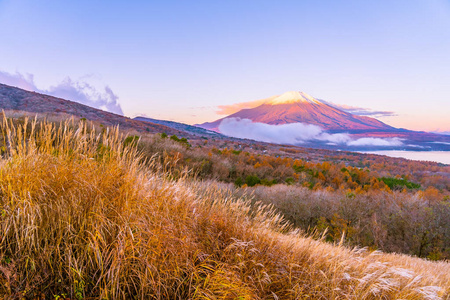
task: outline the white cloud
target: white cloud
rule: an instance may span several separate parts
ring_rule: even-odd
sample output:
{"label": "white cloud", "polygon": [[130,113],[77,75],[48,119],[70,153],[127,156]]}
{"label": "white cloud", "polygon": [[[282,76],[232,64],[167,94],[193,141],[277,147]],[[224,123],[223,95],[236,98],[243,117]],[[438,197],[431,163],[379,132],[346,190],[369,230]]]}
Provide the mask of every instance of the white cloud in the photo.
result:
{"label": "white cloud", "polygon": [[75,81],[68,77],[58,84],[47,89],[41,89],[37,88],[34,82],[34,76],[31,74],[24,75],[20,73],[11,74],[9,73],[0,71],[0,83],[18,87],[26,90],[33,91],[69,100],[117,114],[123,115],[123,112],[119,103],[118,98],[114,93],[109,86],[105,86],[99,90],[92,85],[84,81]]}
{"label": "white cloud", "polygon": [[15,74],[11,74],[6,72],[0,71],[0,83],[2,83],[8,85],[17,87],[31,91],[37,91],[37,89],[34,83],[34,76],[31,74],[26,74],[24,75],[20,73],[16,72]]}
{"label": "white cloud", "polygon": [[112,91],[109,86],[105,86],[103,91],[99,91],[93,86],[83,81],[74,81],[68,77],[57,85],[49,88],[45,93],[58,97],[74,101],[93,107],[118,114],[123,115],[123,112],[118,101],[118,97]]}
{"label": "white cloud", "polygon": [[271,125],[263,123],[253,123],[250,119],[228,118],[223,120],[219,126],[220,132],[226,135],[241,138],[245,138],[254,139],[259,141],[290,144],[301,143],[313,139],[323,133],[319,126],[312,125],[307,125],[300,123],[296,123],[281,125]]}
{"label": "white cloud", "polygon": [[362,138],[348,142],[347,145],[352,146],[400,146],[404,144],[400,138],[393,137],[395,138]]}
{"label": "white cloud", "polygon": [[354,146],[400,146],[403,144],[401,139],[397,138],[362,138],[354,140],[348,133],[341,133],[331,134],[324,131],[318,126],[300,123],[296,123],[277,125],[272,125],[263,123],[253,122],[249,119],[232,118],[228,118],[223,120],[219,126],[219,131],[225,135],[240,138],[254,139],[258,141],[283,144],[302,144],[306,142],[323,142],[328,144]]}

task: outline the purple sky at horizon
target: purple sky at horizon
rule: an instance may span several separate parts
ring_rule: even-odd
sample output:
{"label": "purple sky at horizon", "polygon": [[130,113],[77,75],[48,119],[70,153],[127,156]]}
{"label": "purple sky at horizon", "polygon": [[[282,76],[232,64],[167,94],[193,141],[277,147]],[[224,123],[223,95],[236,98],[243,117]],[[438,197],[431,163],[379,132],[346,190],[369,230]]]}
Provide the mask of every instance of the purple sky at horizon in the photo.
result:
{"label": "purple sky at horizon", "polygon": [[128,116],[143,115],[193,124],[220,119],[219,107],[266,98],[293,90],[300,91],[336,104],[369,109],[375,112],[394,112],[380,120],[393,126],[417,130],[450,131],[450,0],[373,1],[225,1],[112,1],[0,0],[0,82],[7,77],[11,80],[22,77],[21,84],[43,91],[64,91],[68,97],[94,97],[94,101],[103,101],[104,106],[120,109]]}

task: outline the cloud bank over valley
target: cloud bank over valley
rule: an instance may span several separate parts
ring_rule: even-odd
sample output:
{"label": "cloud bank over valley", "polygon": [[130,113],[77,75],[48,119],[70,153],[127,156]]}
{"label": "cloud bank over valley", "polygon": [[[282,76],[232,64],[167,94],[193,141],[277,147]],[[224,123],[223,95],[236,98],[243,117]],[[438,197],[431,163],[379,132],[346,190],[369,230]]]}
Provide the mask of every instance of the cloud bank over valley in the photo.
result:
{"label": "cloud bank over valley", "polygon": [[219,126],[220,132],[228,136],[239,138],[251,139],[259,141],[273,143],[298,145],[310,142],[319,142],[331,145],[360,146],[403,146],[402,138],[365,138],[353,139],[348,133],[341,133],[329,134],[318,126],[300,123],[294,123],[278,125],[272,125],[263,123],[253,122],[249,119],[232,118],[228,118],[223,120]]}

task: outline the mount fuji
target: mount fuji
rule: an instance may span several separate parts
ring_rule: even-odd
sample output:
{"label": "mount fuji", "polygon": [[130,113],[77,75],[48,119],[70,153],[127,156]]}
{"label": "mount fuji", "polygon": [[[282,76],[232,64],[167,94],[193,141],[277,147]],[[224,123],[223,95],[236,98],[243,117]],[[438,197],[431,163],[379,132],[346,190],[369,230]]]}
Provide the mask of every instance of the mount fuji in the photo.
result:
{"label": "mount fuji", "polygon": [[237,138],[247,138],[259,141],[270,142],[281,144],[308,145],[312,147],[318,147],[346,149],[388,149],[429,151],[430,150],[450,151],[450,137],[443,135],[425,132],[412,131],[406,129],[393,127],[374,118],[356,115],[333,106],[324,101],[313,97],[303,92],[291,91],[280,95],[257,101],[259,106],[243,109],[226,117],[210,122],[194,125],[199,127]]}
{"label": "mount fuji", "polygon": [[254,108],[246,109],[241,110],[224,118],[218,120],[197,125],[203,128],[219,132],[219,125],[225,119],[233,118],[248,119],[254,122],[276,125],[295,123],[300,123],[320,126],[323,130],[353,132],[370,131],[395,131],[395,128],[373,118],[362,116],[358,116],[334,107],[303,92],[291,91],[283,94],[265,99],[261,105]]}

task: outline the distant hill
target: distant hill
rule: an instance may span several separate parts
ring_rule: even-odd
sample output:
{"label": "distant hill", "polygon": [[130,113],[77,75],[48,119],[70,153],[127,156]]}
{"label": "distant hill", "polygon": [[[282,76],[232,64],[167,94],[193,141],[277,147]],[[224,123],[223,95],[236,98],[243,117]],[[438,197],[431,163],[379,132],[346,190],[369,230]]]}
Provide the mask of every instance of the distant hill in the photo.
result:
{"label": "distant hill", "polygon": [[39,114],[66,114],[81,118],[85,118],[88,120],[102,123],[106,126],[114,126],[119,125],[121,129],[154,133],[165,132],[169,134],[176,134],[182,136],[188,134],[184,132],[164,125],[151,122],[143,122],[119,115],[94,108],[72,101],[43,94],[24,90],[19,88],[6,85],[0,83],[0,109],[7,110],[22,111]]}
{"label": "distant hill", "polygon": [[145,122],[149,122],[151,123],[158,124],[170,127],[181,131],[190,133],[194,135],[208,137],[217,137],[226,138],[225,136],[221,134],[214,131],[209,130],[195,126],[185,124],[177,122],[164,120],[160,120],[146,117],[143,117],[139,116],[132,119],[135,120]]}

